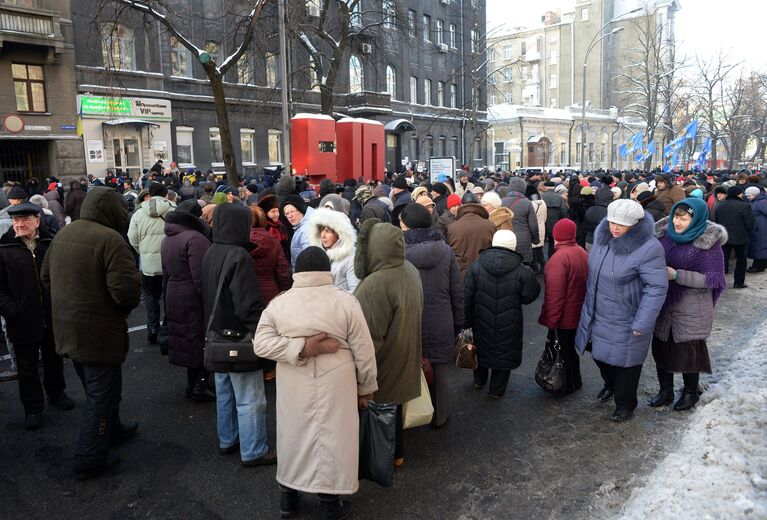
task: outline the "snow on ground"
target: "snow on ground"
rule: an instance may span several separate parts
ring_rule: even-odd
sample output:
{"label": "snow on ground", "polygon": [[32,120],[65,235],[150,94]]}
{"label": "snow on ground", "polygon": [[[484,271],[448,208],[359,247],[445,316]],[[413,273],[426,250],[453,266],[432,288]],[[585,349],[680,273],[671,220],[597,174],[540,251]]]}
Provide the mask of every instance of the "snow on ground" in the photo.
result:
{"label": "snow on ground", "polygon": [[635,489],[619,516],[626,519],[668,518],[725,519],[767,519],[767,321],[756,329],[757,333],[720,373],[721,377],[703,395],[690,419],[689,427],[682,437],[677,449],[664,458],[648,478],[645,487]]}

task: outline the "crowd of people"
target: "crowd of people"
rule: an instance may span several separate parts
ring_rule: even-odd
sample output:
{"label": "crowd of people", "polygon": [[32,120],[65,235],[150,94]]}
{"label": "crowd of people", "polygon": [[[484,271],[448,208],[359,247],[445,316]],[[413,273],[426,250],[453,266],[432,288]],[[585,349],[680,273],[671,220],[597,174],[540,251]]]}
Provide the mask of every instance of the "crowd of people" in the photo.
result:
{"label": "crowd of people", "polygon": [[[42,427],[44,402],[66,411],[76,406],[65,392],[64,358],[70,359],[87,395],[73,465],[78,479],[105,473],[119,461],[112,448],[136,435],[138,423],[120,420],[121,368],[129,348],[126,320],[144,297],[149,344],[167,343],[169,362],[186,369],[185,397],[196,402],[215,402],[220,455],[238,454],[243,467],[276,464],[283,517],[296,514],[300,492],[319,494],[323,519],[346,518],[352,506],[341,498],[357,491],[358,410],[372,401],[397,404],[394,466],[405,464],[403,405],[420,396],[422,366],[434,369],[429,391],[434,410],[432,426],[439,429],[449,421],[448,367],[455,362],[455,337],[471,328],[478,363],[472,385],[497,400],[505,396],[512,371],[522,364],[524,308],[544,293],[538,323],[548,329],[548,340],[560,344],[566,372],[566,394],[582,388],[579,353],[590,351],[604,380],[598,401],[614,401],[613,421],[628,421],[638,405],[637,389],[645,357],[652,350],[660,391],[648,404],[683,411],[694,407],[699,397],[699,373],[712,373],[707,345],[717,300],[725,289],[730,255],[735,252],[734,288],[746,288],[745,275],[767,269],[767,200],[765,175],[685,173],[603,172],[566,176],[459,173],[456,180],[407,172],[378,181],[320,181],[317,191],[301,177],[246,178],[238,188],[196,171],[182,175],[159,164],[134,183],[116,176],[72,182],[65,198],[58,180],[50,179],[45,190],[8,183],[0,193],[0,310],[6,342],[12,351],[27,430]],[[205,358],[206,337],[211,331],[237,338],[253,336],[254,358],[209,371]],[[265,383],[276,379],[276,450],[268,442]],[[673,389],[675,373],[683,374],[683,390],[677,400]],[[37,373],[42,358],[43,382]]]}

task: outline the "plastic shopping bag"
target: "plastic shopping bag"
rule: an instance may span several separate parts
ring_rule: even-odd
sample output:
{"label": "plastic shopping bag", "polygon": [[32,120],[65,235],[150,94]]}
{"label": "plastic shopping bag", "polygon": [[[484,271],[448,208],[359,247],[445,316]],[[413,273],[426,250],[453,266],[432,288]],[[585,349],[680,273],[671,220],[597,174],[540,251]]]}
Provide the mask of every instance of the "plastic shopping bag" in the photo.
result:
{"label": "plastic shopping bag", "polygon": [[414,399],[403,404],[403,429],[407,429],[421,426],[429,424],[432,419],[434,411],[427,382],[423,371],[421,371],[421,395]]}
{"label": "plastic shopping bag", "polygon": [[372,481],[384,487],[393,486],[395,440],[396,412],[397,407],[396,403],[380,404],[370,401],[366,410],[360,410],[360,419],[359,478]]}

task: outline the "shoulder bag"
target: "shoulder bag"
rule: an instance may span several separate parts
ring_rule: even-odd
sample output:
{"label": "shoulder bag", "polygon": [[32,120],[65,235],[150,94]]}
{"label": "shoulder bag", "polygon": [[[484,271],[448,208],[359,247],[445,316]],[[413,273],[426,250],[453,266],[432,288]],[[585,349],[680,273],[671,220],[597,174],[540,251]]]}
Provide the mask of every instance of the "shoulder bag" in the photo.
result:
{"label": "shoulder bag", "polygon": [[565,368],[561,353],[561,348],[557,332],[555,329],[553,344],[547,337],[543,353],[538,362],[535,372],[535,381],[540,387],[549,392],[555,394],[561,394],[566,392],[566,377]]}

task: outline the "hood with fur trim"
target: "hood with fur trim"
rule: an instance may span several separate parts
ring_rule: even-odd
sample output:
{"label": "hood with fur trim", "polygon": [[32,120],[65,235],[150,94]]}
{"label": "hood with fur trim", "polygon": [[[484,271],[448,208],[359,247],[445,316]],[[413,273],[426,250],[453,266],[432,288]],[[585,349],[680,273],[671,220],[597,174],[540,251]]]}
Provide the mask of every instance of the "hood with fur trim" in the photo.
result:
{"label": "hood with fur trim", "polygon": [[[693,246],[702,250],[709,250],[718,242],[721,246],[727,242],[728,236],[726,229],[721,225],[708,221],[706,229],[701,235],[692,242]],[[668,230],[669,217],[664,217],[655,224],[655,237],[660,240],[667,234]]]}
{"label": "hood with fur trim", "polygon": [[335,262],[345,259],[354,253],[356,238],[356,233],[348,217],[343,213],[326,208],[320,208],[315,211],[310,222],[310,228],[308,231],[309,241],[310,245],[319,247],[324,249],[320,240],[320,235],[322,228],[327,227],[334,230],[339,238],[332,248],[325,250],[331,262]]}
{"label": "hood with fur trim", "polygon": [[388,223],[384,223],[376,218],[371,218],[364,221],[359,230],[354,263],[355,276],[360,280],[372,273],[377,271],[401,266],[405,261],[405,244],[403,232],[398,228]]}
{"label": "hood with fur trim", "polygon": [[627,256],[636,250],[650,238],[654,236],[655,224],[653,217],[645,212],[644,218],[630,230],[622,236],[614,239],[609,229],[609,224],[606,218],[599,223],[594,233],[595,243],[601,246],[610,243],[610,248],[619,256]]}

